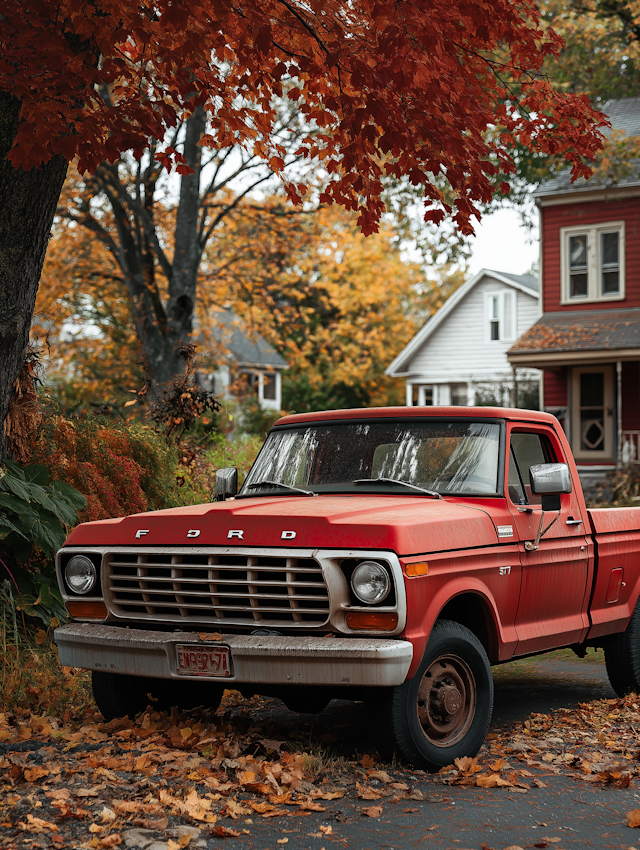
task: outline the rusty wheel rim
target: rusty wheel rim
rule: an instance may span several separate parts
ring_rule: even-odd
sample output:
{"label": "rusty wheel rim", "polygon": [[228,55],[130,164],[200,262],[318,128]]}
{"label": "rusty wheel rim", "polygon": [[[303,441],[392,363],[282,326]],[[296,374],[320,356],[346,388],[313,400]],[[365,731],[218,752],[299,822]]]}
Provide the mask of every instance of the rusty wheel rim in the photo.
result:
{"label": "rusty wheel rim", "polygon": [[468,665],[458,657],[444,655],[433,661],[425,673],[419,687],[417,701],[418,718],[425,736],[435,746],[444,747],[453,745],[464,736],[470,727],[475,713],[477,701],[477,690],[474,677]]}

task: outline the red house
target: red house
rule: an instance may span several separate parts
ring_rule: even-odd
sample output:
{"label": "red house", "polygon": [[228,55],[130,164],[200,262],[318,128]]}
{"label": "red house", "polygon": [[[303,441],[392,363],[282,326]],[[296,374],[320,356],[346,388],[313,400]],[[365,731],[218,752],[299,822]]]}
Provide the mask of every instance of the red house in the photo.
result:
{"label": "red house", "polygon": [[[621,180],[580,180],[571,185],[568,170],[541,185],[534,195],[540,214],[540,236],[541,318],[513,344],[507,355],[516,374],[519,367],[542,369],[541,408],[560,417],[568,437],[584,484],[597,483],[615,464],[640,458],[640,164],[636,163]],[[604,109],[615,130],[640,137],[640,98],[609,102]]]}

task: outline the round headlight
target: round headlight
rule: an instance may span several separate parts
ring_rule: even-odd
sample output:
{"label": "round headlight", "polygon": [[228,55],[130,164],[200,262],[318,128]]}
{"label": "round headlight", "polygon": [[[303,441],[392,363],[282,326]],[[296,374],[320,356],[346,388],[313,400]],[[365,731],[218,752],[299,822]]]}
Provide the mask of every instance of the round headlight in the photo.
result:
{"label": "round headlight", "polygon": [[64,572],[66,584],[72,592],[82,595],[89,593],[94,587],[97,581],[97,573],[96,568],[92,561],[87,557],[83,555],[78,555],[71,558],[66,565]]}
{"label": "round headlight", "polygon": [[351,578],[351,587],[356,597],[362,602],[368,604],[375,604],[385,599],[390,591],[390,579],[387,570],[378,563],[371,561],[364,561],[355,568]]}

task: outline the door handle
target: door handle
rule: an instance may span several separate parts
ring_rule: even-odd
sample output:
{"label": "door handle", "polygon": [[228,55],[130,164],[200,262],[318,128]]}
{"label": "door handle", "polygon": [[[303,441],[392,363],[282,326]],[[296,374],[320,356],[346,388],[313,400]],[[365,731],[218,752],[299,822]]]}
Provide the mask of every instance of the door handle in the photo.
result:
{"label": "door handle", "polygon": [[566,525],[571,526],[582,524],[583,524],[583,521],[574,519],[570,516],[566,521]]}

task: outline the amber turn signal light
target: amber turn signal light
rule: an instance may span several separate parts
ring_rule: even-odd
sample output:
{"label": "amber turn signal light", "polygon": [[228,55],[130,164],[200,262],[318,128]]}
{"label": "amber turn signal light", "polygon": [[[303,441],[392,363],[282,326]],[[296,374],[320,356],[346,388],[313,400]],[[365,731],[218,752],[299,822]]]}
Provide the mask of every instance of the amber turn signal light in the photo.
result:
{"label": "amber turn signal light", "polygon": [[346,622],[348,627],[352,629],[388,631],[392,631],[397,627],[398,617],[397,613],[393,612],[359,612],[351,611],[346,613]]}
{"label": "amber turn signal light", "polygon": [[70,616],[75,619],[97,619],[102,620],[107,618],[107,609],[105,604],[100,601],[80,601],[70,600],[65,603]]}
{"label": "amber turn signal light", "polygon": [[428,562],[419,562],[417,563],[411,563],[405,564],[405,571],[407,576],[412,577],[427,575],[429,571]]}

